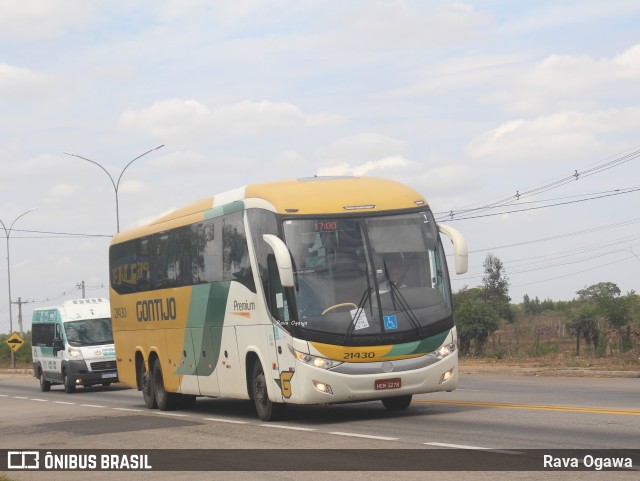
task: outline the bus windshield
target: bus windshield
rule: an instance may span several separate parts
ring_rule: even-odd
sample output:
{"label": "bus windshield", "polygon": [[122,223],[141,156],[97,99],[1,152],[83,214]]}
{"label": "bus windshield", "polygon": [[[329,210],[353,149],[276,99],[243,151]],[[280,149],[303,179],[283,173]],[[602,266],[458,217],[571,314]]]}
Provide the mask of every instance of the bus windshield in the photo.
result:
{"label": "bus windshield", "polygon": [[451,320],[452,312],[447,269],[435,222],[429,210],[404,214],[351,218],[343,217],[291,220],[284,220],[285,241],[292,255],[295,284],[294,288],[298,327],[304,332],[320,332],[332,335],[342,344],[358,344],[358,338],[369,341],[375,337],[380,343],[413,333],[410,337],[417,339],[434,334],[433,328]]}
{"label": "bus windshield", "polygon": [[110,318],[98,318],[96,319],[88,319],[66,322],[64,325],[68,343],[72,346],[76,347],[109,344],[113,344],[112,324]]}

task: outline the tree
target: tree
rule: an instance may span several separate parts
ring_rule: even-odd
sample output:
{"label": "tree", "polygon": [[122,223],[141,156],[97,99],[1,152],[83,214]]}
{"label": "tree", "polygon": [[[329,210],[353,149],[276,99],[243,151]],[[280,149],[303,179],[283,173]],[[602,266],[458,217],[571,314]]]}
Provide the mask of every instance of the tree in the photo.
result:
{"label": "tree", "polygon": [[510,323],[514,322],[515,318],[510,305],[509,286],[509,282],[504,270],[504,266],[501,260],[488,252],[483,265],[485,274],[483,278],[483,284],[485,291],[486,300],[491,305],[501,318],[505,319]]}
{"label": "tree", "polygon": [[576,354],[579,355],[580,351],[580,338],[583,337],[587,345],[597,347],[599,338],[599,330],[597,320],[597,312],[593,305],[587,303],[583,303],[572,312],[567,325],[568,330],[576,336]]}
{"label": "tree", "polygon": [[[567,326],[576,336],[576,347],[579,354],[579,339],[581,335],[589,345],[592,341],[594,348],[599,348],[604,355],[608,344],[611,350],[610,341],[617,331],[620,336],[620,348],[623,349],[630,344],[630,339],[626,339],[620,328],[631,321],[632,313],[632,296],[621,297],[621,291],[615,283],[609,282],[600,282],[578,291],[577,308]],[[606,327],[611,329],[604,337]],[[605,341],[600,341],[603,336]],[[630,338],[630,329],[628,329],[629,336]]]}
{"label": "tree", "polygon": [[469,289],[465,287],[453,295],[454,309],[454,317],[460,342],[460,348],[462,353],[468,353],[470,350],[471,341],[475,341],[476,355],[482,355],[486,342],[489,336],[493,334],[499,327],[498,320],[498,315],[494,308],[487,300],[486,292],[484,288],[475,288]]}
{"label": "tree", "polygon": [[612,328],[617,329],[630,322],[631,314],[631,305],[628,298],[620,297],[621,292],[619,288],[615,283],[609,282],[602,282],[597,284],[590,286],[577,292],[581,300],[590,302],[596,307],[596,315],[608,324]]}

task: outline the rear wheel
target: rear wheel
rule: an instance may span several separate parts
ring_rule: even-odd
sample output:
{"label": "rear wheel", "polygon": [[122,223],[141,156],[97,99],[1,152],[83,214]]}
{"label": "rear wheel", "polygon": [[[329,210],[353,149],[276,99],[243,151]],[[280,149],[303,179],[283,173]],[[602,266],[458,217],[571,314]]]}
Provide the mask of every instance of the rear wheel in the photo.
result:
{"label": "rear wheel", "polygon": [[74,393],[76,388],[76,386],[73,381],[69,376],[66,370],[63,373],[63,381],[65,392],[68,394]]}
{"label": "rear wheel", "polygon": [[152,383],[155,394],[155,398],[158,408],[163,411],[168,411],[175,410],[180,399],[179,394],[175,393],[167,392],[164,387],[163,376],[159,359],[156,359],[153,369]]}
{"label": "rear wheel", "polygon": [[272,421],[281,418],[284,412],[285,406],[284,404],[270,402],[268,394],[265,374],[260,362],[256,361],[254,365],[252,381],[253,392],[252,393],[257,413],[260,419],[264,421]]}
{"label": "rear wheel", "polygon": [[382,402],[386,409],[393,411],[399,411],[408,408],[411,403],[412,399],[412,395],[408,395],[404,396],[400,396],[387,398],[382,399]]}
{"label": "rear wheel", "polygon": [[151,370],[148,372],[146,371],[144,363],[141,363],[140,368],[141,392],[142,390],[145,406],[149,409],[155,409],[158,407],[156,402],[155,395],[152,378]]}
{"label": "rear wheel", "polygon": [[39,374],[39,376],[40,388],[42,392],[46,392],[50,391],[51,386],[51,382],[47,381],[44,376],[44,374],[40,369]]}

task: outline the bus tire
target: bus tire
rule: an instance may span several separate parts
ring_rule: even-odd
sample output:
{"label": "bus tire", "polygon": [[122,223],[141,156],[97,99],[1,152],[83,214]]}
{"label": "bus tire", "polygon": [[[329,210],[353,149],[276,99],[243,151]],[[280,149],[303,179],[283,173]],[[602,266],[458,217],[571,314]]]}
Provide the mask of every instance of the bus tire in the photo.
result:
{"label": "bus tire", "polygon": [[261,420],[266,422],[280,419],[284,412],[285,405],[280,403],[274,403],[269,399],[266,381],[266,377],[260,361],[256,360],[253,368],[252,385],[252,395],[258,416]]}
{"label": "bus tire", "polygon": [[39,376],[40,388],[42,392],[46,392],[50,391],[51,386],[51,382],[47,381],[45,378],[44,374],[40,368],[39,370]]}
{"label": "bus tire", "polygon": [[158,408],[162,411],[170,411],[175,410],[178,404],[180,394],[176,393],[167,392],[164,386],[163,376],[159,358],[155,360],[153,369],[153,373],[151,381],[152,383],[155,396],[155,400]]}
{"label": "bus tire", "polygon": [[64,389],[67,394],[71,394],[75,392],[76,387],[72,380],[69,376],[66,369],[63,372],[63,381]]}
{"label": "bus tire", "polygon": [[148,409],[156,409],[157,407],[153,385],[151,367],[149,371],[146,370],[144,362],[141,362],[139,366],[140,389],[142,392],[145,405]]}
{"label": "bus tire", "polygon": [[406,396],[401,396],[386,398],[382,399],[382,402],[386,409],[392,411],[399,411],[408,408],[411,403],[412,399],[412,395],[404,395]]}

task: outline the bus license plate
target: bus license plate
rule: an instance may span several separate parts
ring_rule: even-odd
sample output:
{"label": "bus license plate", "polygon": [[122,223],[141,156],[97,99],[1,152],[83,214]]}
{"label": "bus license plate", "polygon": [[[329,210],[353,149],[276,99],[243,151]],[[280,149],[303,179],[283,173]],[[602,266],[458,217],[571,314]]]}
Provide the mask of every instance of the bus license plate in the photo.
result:
{"label": "bus license plate", "polygon": [[397,389],[401,387],[401,378],[394,378],[390,379],[385,379],[375,380],[375,390]]}
{"label": "bus license plate", "polygon": [[116,378],[117,376],[117,372],[105,372],[107,373],[102,373],[102,378]]}

